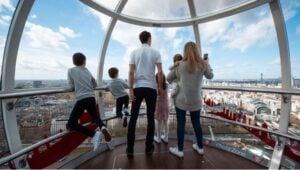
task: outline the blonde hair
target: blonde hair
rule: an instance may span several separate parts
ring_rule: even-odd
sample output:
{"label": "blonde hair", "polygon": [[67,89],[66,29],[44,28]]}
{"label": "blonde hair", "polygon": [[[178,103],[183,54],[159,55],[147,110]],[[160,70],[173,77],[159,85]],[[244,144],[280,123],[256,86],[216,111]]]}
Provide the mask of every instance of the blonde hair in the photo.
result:
{"label": "blonde hair", "polygon": [[193,73],[196,69],[198,69],[203,72],[205,72],[206,71],[208,67],[206,63],[203,60],[200,55],[200,52],[196,44],[196,43],[189,41],[191,42],[187,42],[184,47],[184,54],[183,61],[187,61],[188,65],[188,71],[189,73]]}

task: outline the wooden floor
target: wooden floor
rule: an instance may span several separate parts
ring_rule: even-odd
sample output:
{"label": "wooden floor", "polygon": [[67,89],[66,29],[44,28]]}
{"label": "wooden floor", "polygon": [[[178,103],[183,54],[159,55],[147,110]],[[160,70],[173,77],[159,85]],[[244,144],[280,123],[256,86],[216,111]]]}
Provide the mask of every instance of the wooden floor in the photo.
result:
{"label": "wooden floor", "polygon": [[168,148],[176,145],[176,141],[172,140],[167,144],[162,143],[160,144],[155,144],[155,148],[154,153],[150,156],[145,155],[145,148],[144,140],[135,141],[135,150],[133,158],[128,158],[125,152],[126,148],[126,144],[115,147],[112,151],[106,151],[93,159],[89,160],[82,164],[76,168],[83,169],[149,169],[266,169],[266,168],[248,160],[225,151],[219,150],[208,146],[204,146],[205,154],[202,156],[197,154],[192,148],[192,143],[188,141],[185,141],[184,146],[184,158],[179,158],[169,153]]}

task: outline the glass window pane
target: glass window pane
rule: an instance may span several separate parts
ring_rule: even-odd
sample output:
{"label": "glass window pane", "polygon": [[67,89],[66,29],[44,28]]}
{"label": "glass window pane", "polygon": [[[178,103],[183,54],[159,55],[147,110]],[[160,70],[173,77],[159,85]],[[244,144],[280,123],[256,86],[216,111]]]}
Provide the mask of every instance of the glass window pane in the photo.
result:
{"label": "glass window pane", "polygon": [[[46,3],[43,1],[36,1],[33,6],[28,19],[26,23],[19,50],[17,61],[15,77],[15,88],[19,89],[26,88],[36,88],[61,87],[66,85],[67,73],[68,68],[73,67],[72,56],[75,52],[81,52],[87,56],[87,63],[86,67],[90,70],[94,77],[96,77],[99,57],[99,48],[105,32],[105,27],[100,25],[107,25],[108,18],[104,16],[84,5],[79,1],[67,0],[69,1],[47,1]],[[105,23],[99,23],[99,18],[104,18]]]}
{"label": "glass window pane", "polygon": [[111,10],[115,10],[116,7],[119,2],[119,0],[92,0],[95,2],[101,5],[102,6],[103,6]]}
{"label": "glass window pane", "polygon": [[0,70],[0,77],[2,74],[2,66],[4,51],[6,41],[8,32],[13,15],[13,14],[18,2],[17,0],[9,0],[7,1],[0,1],[0,65],[1,63]]}
{"label": "glass window pane", "polygon": [[177,19],[190,18],[190,15],[188,5],[186,0],[162,0],[164,1],[158,0],[131,0],[129,1],[128,1],[122,13],[135,17],[140,18],[158,20],[172,20]]}
{"label": "glass window pane", "polygon": [[194,2],[197,14],[199,16],[205,15],[209,13],[215,12],[228,8],[245,3],[250,0],[247,0],[212,0],[208,0],[210,1],[202,0],[194,0]]}
{"label": "glass window pane", "polygon": [[[280,2],[283,10],[287,33],[290,52],[291,67],[292,77],[292,87],[299,90],[300,88],[300,53],[299,49],[300,43],[300,28],[299,17],[300,1],[295,0],[285,1],[281,0]],[[300,97],[299,95],[297,96],[292,96],[292,104],[291,108],[290,121],[289,132],[294,135],[300,136]],[[300,144],[298,141],[298,146],[300,146]]]}
{"label": "glass window pane", "polygon": [[202,45],[202,53],[208,53],[210,63],[214,71],[214,77],[213,82],[218,83],[217,85],[222,85],[223,81],[225,85],[240,86],[281,87],[281,71],[280,66],[277,61],[279,57],[279,52],[276,33],[272,16],[268,4],[255,9],[214,21],[202,24],[199,25]]}

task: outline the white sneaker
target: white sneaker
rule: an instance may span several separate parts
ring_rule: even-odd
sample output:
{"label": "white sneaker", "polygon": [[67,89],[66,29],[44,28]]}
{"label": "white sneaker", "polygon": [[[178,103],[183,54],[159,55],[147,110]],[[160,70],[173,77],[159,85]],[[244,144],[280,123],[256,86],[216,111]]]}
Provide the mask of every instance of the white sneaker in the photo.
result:
{"label": "white sneaker", "polygon": [[161,143],[161,139],[156,136],[154,136],[154,141],[157,143]]}
{"label": "white sneaker", "polygon": [[169,150],[171,153],[181,158],[183,158],[184,154],[183,151],[179,151],[177,147],[170,147]]}
{"label": "white sneaker", "polygon": [[164,143],[168,143],[168,139],[164,134],[163,136],[162,134],[161,139]]}
{"label": "white sneaker", "polygon": [[97,131],[94,135],[92,139],[92,142],[94,146],[93,151],[94,149],[94,151],[98,149],[101,139],[101,135],[100,132]]}
{"label": "white sneaker", "polygon": [[203,148],[200,149],[197,144],[193,144],[193,148],[198,154],[203,155],[204,153],[204,152]]}

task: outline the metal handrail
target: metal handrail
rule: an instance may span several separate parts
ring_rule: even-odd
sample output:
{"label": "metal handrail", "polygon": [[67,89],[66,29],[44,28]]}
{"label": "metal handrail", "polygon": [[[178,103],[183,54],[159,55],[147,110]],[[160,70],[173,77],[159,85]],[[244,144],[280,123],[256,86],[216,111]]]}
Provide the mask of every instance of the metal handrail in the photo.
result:
{"label": "metal handrail", "polygon": [[[300,95],[300,90],[296,89],[292,89],[272,88],[260,88],[246,87],[242,87],[214,86],[203,86],[202,89],[207,90],[218,90],[233,91],[252,92],[266,93],[281,94],[296,95]],[[63,88],[59,88],[57,89],[37,89],[39,90],[33,89],[21,90],[17,90],[13,92],[9,92],[3,93],[5,92],[0,92],[0,99],[7,99],[12,98],[23,97],[39,95],[43,95],[59,93],[64,93],[71,92],[71,90],[69,89]],[[108,89],[104,87],[98,87],[94,89],[98,91],[103,90],[107,90]]]}
{"label": "metal handrail", "polygon": [[[55,88],[49,89],[49,88],[47,89],[32,89],[20,90],[16,90],[13,92],[9,92],[3,93],[5,92],[0,92],[0,99],[7,99],[11,98],[24,97],[40,95],[44,95],[60,93],[66,93],[71,92],[73,91],[67,88]],[[93,90],[101,91],[99,90],[107,90],[107,88],[101,87],[97,87]]]}
{"label": "metal handrail", "polygon": [[[1,158],[0,161],[0,165],[2,165],[10,161],[27,153],[30,152],[36,148],[41,146],[49,142],[53,141],[66,135],[70,133],[71,132],[67,130],[67,131],[62,132],[49,137],[49,138],[44,139],[34,144],[27,147],[4,158]],[[114,116],[112,117],[102,119],[102,121],[106,121],[111,120],[119,117],[115,116]]]}
{"label": "metal handrail", "polygon": [[[66,135],[71,131],[64,131],[66,132],[59,133],[48,138],[42,140],[17,152],[10,155],[4,158],[1,158],[0,161],[0,165],[2,165],[10,161],[27,153],[35,149],[36,148],[41,146],[49,142],[53,141]],[[239,125],[244,127],[251,128],[259,130],[266,132],[282,137],[294,140],[300,142],[300,138],[279,132],[280,131],[275,131],[263,128],[256,126],[246,124],[239,122],[234,121],[218,117],[217,116],[201,115],[202,118],[212,119],[228,123],[236,125]],[[117,116],[113,116],[113,117],[104,118],[103,121],[107,121],[118,118]],[[147,115],[144,113],[142,113],[138,116]],[[174,112],[170,114],[175,114]]]}
{"label": "metal handrail", "polygon": [[270,133],[278,136],[283,137],[294,140],[300,142],[300,137],[297,137],[286,134],[279,131],[275,131],[260,127],[252,125],[249,125],[244,123],[231,120],[230,120],[216,116],[205,115],[201,115],[202,118],[212,119],[225,122],[228,123],[236,125],[240,125],[240,126],[248,128],[252,128],[258,130]]}
{"label": "metal handrail", "polygon": [[262,88],[244,87],[239,87],[221,86],[203,86],[202,89],[209,90],[217,90],[234,91],[251,92],[267,93],[280,94],[298,95],[300,95],[300,89],[295,89],[289,88],[291,89],[275,88]]}

